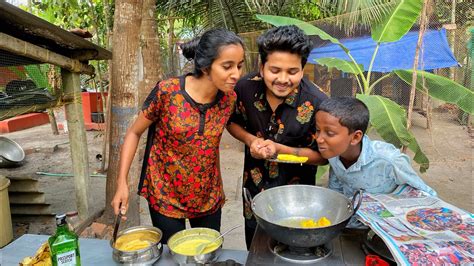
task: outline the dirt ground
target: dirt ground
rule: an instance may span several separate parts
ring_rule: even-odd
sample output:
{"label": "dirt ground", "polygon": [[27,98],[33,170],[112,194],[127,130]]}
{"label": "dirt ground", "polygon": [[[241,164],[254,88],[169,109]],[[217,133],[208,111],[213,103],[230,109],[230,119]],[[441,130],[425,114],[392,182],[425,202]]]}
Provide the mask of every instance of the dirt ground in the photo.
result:
{"label": "dirt ground", "polygon": [[[438,192],[440,198],[472,213],[474,204],[473,191],[473,139],[464,127],[444,113],[434,112],[433,128],[430,132],[424,128],[425,118],[415,114],[413,130],[421,146],[431,161],[430,168],[427,173],[421,175],[426,182]],[[29,176],[38,178],[40,191],[45,192],[46,202],[50,204],[52,213],[62,213],[75,210],[74,184],[73,177],[62,177],[46,175],[37,175],[36,172],[45,172],[54,174],[63,173],[72,173],[72,163],[70,157],[68,135],[63,132],[58,136],[53,135],[49,124],[21,131],[10,133],[4,135],[20,144],[28,154],[22,167],[6,169],[0,169],[0,175],[11,176]],[[240,195],[241,177],[243,166],[243,146],[225,131],[221,145],[221,164],[227,201],[224,207],[222,217],[222,231],[238,224],[243,224],[242,209],[242,201]],[[30,218],[30,221],[20,221],[14,220],[14,232],[15,238],[25,233],[42,234],[51,234],[55,229],[51,219],[36,221]],[[90,131],[87,134],[89,155],[90,171],[94,174],[100,167],[101,162],[96,159],[96,155],[101,153],[103,138],[102,132]],[[91,196],[95,203],[94,210],[110,204],[105,201],[105,185],[106,179],[102,177],[91,177]],[[242,226],[225,237],[224,248],[235,249],[245,249],[244,231]],[[147,211],[146,202],[142,201],[142,207],[141,224],[151,224]],[[325,185],[326,177],[318,183]],[[419,168],[414,164],[415,169]]]}

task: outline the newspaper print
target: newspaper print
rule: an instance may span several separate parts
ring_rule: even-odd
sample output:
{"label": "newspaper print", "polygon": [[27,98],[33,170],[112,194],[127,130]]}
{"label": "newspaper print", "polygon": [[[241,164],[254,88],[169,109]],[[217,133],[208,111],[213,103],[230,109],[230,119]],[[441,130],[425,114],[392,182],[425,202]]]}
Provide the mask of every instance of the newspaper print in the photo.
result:
{"label": "newspaper print", "polygon": [[405,185],[398,188],[392,194],[376,194],[364,193],[363,202],[358,211],[359,219],[369,227],[382,238],[399,265],[474,265],[474,215],[428,194]]}

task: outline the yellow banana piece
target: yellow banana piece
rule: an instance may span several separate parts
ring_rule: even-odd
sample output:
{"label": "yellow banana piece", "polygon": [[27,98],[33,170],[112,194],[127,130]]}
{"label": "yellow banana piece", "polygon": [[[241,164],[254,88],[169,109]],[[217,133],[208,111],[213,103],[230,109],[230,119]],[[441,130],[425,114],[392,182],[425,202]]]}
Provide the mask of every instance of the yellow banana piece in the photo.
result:
{"label": "yellow banana piece", "polygon": [[41,246],[36,252],[34,256],[32,257],[26,257],[20,262],[20,266],[51,266],[52,264],[49,246],[48,242],[44,242]]}
{"label": "yellow banana piece", "polygon": [[331,221],[327,218],[324,216],[320,218],[317,222],[318,227],[324,227],[329,226],[331,225]]}
{"label": "yellow banana piece", "polygon": [[314,228],[318,227],[317,222],[316,222],[312,219],[305,219],[300,222],[300,227],[305,228]]}
{"label": "yellow banana piece", "polygon": [[316,228],[330,226],[331,224],[330,220],[326,217],[324,216],[322,217],[316,221],[313,219],[305,219],[300,221],[300,227],[305,228]]}
{"label": "yellow banana piece", "polygon": [[301,163],[305,163],[308,159],[308,157],[298,156],[290,154],[278,154],[277,159],[277,160],[289,162]]}

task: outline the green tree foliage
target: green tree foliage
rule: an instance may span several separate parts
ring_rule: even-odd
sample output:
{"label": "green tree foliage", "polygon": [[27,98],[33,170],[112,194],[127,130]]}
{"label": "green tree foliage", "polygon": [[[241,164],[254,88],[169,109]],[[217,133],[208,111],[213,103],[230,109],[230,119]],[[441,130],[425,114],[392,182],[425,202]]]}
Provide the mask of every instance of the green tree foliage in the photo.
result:
{"label": "green tree foliage", "polygon": [[311,21],[331,16],[335,14],[333,9],[329,8],[322,7],[319,3],[319,1],[295,0],[291,1],[285,0],[275,0],[271,1],[253,0],[245,0],[246,3],[250,11],[255,14],[260,14],[275,15],[286,16],[299,19],[305,21]]}
{"label": "green tree foliage", "polygon": [[358,1],[350,0],[320,0],[320,4],[323,10],[327,9],[337,16],[335,20],[337,24],[343,27],[347,32],[351,32],[357,26],[370,26],[377,23],[381,23],[386,16],[392,13],[397,4],[401,0],[356,0]]}
{"label": "green tree foliage", "polygon": [[198,33],[206,29],[216,27],[225,27],[238,33],[261,30],[266,26],[254,17],[256,13],[263,14],[282,15],[289,16],[303,20],[313,20],[320,19],[324,15],[328,16],[334,13],[321,12],[318,1],[296,0],[215,0],[157,0],[157,11],[161,19],[168,17],[175,17],[180,18],[183,22],[183,28],[198,30]]}
{"label": "green tree foliage", "polygon": [[[42,1],[32,0],[29,6],[20,6],[25,10],[49,22],[66,30],[79,29],[86,30],[92,34],[92,42],[102,47],[109,48],[109,33],[112,29],[114,8],[114,0],[40,0]],[[108,68],[106,61],[94,62],[96,69],[96,73],[101,78]],[[101,81],[99,84],[104,85]]]}
{"label": "green tree foliage", "polygon": [[106,48],[109,45],[106,43],[107,27],[111,21],[111,20],[105,16],[105,7],[106,1],[102,0],[43,0],[39,1],[32,1],[31,7],[23,6],[23,8],[55,25],[68,30],[76,28],[87,30],[93,34],[95,43]]}

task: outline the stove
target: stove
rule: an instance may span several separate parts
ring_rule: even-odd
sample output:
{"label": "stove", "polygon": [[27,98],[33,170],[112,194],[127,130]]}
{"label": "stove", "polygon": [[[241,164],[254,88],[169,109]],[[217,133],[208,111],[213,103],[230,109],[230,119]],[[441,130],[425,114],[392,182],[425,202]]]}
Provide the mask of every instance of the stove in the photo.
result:
{"label": "stove", "polygon": [[332,245],[328,244],[320,246],[304,248],[305,247],[299,247],[289,246],[285,244],[276,241],[272,239],[269,240],[268,243],[269,250],[277,257],[285,261],[293,263],[306,264],[315,263],[323,260],[332,254]]}
{"label": "stove", "polygon": [[359,231],[351,232],[346,232],[335,238],[329,243],[322,246],[307,248],[292,247],[278,242],[274,240],[259,227],[257,227],[247,258],[246,265],[351,265],[361,265],[365,264],[365,255],[360,244],[364,233]]}

